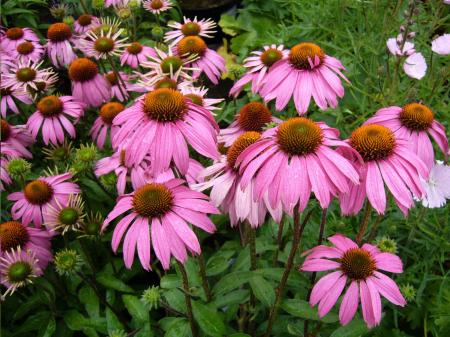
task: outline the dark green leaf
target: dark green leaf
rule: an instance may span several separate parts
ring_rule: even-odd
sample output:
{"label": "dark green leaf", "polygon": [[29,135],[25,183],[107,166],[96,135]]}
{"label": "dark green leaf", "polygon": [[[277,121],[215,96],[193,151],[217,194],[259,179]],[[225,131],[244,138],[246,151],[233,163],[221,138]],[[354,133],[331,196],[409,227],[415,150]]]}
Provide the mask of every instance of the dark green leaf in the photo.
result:
{"label": "dark green leaf", "polygon": [[173,320],[173,321],[169,326],[164,336],[165,337],[172,337],[191,336],[191,333],[189,323],[186,318],[177,318]]}
{"label": "dark green leaf", "polygon": [[122,281],[121,280],[116,278],[112,275],[104,273],[99,273],[97,276],[97,281],[104,286],[108,288],[109,288],[123,292],[130,293],[134,292],[132,288],[127,285]]}
{"label": "dark green leaf", "polygon": [[321,319],[318,316],[316,308],[312,308],[308,302],[304,300],[296,299],[287,299],[281,303],[281,308],[290,314],[294,316],[312,320],[318,320],[322,321],[326,323],[332,323],[338,321],[338,316],[333,313],[329,313]]}
{"label": "dark green leaf", "polygon": [[224,322],[216,310],[207,305],[202,304],[198,302],[193,302],[192,304],[194,317],[196,321],[199,325],[201,329],[206,335],[211,336],[224,336],[226,329]]}
{"label": "dark green leaf", "polygon": [[361,336],[368,331],[368,329],[364,321],[360,319],[353,319],[348,325],[339,327],[339,328],[334,331],[330,336],[331,337],[357,337]]}
{"label": "dark green leaf", "polygon": [[124,304],[131,316],[139,322],[143,323],[148,321],[149,317],[147,308],[144,305],[136,296],[130,295],[122,295],[122,299],[124,303]]}
{"label": "dark green leaf", "polygon": [[249,281],[253,273],[249,271],[240,271],[231,273],[226,275],[217,282],[213,288],[213,292],[216,297],[226,293],[239,287]]}
{"label": "dark green leaf", "polygon": [[250,278],[250,285],[255,296],[263,305],[267,307],[271,307],[275,300],[275,294],[274,287],[270,283],[260,276],[255,275]]}

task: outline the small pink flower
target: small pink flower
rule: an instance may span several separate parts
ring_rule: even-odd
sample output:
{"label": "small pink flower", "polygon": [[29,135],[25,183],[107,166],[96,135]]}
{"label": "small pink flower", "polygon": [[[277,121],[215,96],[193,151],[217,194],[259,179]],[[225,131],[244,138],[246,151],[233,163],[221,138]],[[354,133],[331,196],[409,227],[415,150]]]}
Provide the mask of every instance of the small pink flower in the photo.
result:
{"label": "small pink flower", "polygon": [[100,34],[99,34],[92,30],[89,31],[79,39],[78,44],[79,49],[88,57],[92,57],[96,59],[106,59],[113,56],[120,56],[124,51],[127,46],[125,42],[128,38],[120,38],[123,31],[123,29],[113,30],[111,27],[107,33],[100,29]]}
{"label": "small pink flower", "polygon": [[353,132],[350,138],[346,141],[352,148],[345,147],[340,149],[346,158],[352,160],[360,175],[360,184],[351,186],[349,193],[340,194],[340,205],[343,214],[355,214],[359,212],[363,205],[366,195],[371,204],[379,214],[384,214],[386,207],[386,193],[384,185],[386,184],[400,210],[406,215],[413,204],[413,195],[421,198],[424,192],[420,182],[419,175],[427,179],[429,172],[425,164],[410,148],[409,141],[403,138],[396,136],[392,130],[385,126],[374,124],[368,124],[360,127]]}
{"label": "small pink flower", "polygon": [[45,54],[45,50],[43,46],[38,42],[24,41],[17,45],[16,49],[12,50],[9,55],[14,59],[26,63],[29,61],[35,62],[39,62]]}
{"label": "small pink flower", "polygon": [[2,38],[0,43],[0,47],[5,51],[12,50],[16,49],[17,45],[23,42],[28,41],[39,43],[39,39],[37,35],[33,31],[33,30],[29,28],[24,28],[14,27],[8,29],[5,34]]}
{"label": "small pink flower", "polygon": [[6,120],[2,119],[0,120],[1,126],[1,139],[0,146],[2,155],[6,155],[12,157],[19,157],[32,158],[32,153],[26,148],[34,143],[34,139],[28,130],[24,125],[10,125]]}
{"label": "small pink flower", "polygon": [[11,88],[12,89],[22,89],[23,91],[32,90],[36,92],[41,91],[41,87],[49,88],[57,81],[58,77],[51,68],[41,69],[42,61],[38,63],[34,63],[30,60],[27,62],[18,62],[11,67],[7,73],[2,73],[2,86]]}
{"label": "small pink flower", "polygon": [[139,163],[147,154],[151,155],[152,171],[156,175],[167,170],[173,161],[174,164],[183,175],[187,172],[189,165],[189,156],[188,143],[199,153],[209,158],[218,158],[219,154],[216,145],[218,126],[210,112],[204,108],[193,103],[190,99],[185,97],[178,91],[172,89],[162,88],[148,93],[136,100],[135,104],[120,113],[113,121],[113,125],[121,127],[113,138],[113,147],[119,147],[126,141],[129,146],[126,153],[126,160],[131,163]]}
{"label": "small pink flower", "polygon": [[263,51],[252,51],[252,56],[245,58],[243,66],[248,69],[247,73],[240,78],[233,86],[230,90],[230,96],[237,97],[247,83],[252,83],[251,87],[252,93],[257,93],[261,88],[267,79],[267,75],[272,66],[279,60],[288,58],[289,50],[284,49],[283,45],[276,46],[274,43],[273,45],[263,47]]}
{"label": "small pink flower", "polygon": [[261,139],[244,150],[237,159],[236,165],[240,165],[241,181],[241,188],[244,189],[254,179],[253,200],[261,200],[267,192],[270,205],[274,208],[281,202],[285,212],[292,215],[294,207],[298,204],[300,212],[306,208],[312,191],[322,207],[327,209],[333,197],[341,193],[348,193],[352,184],[359,184],[359,175],[351,163],[331,147],[336,146],[345,146],[346,144],[338,138],[340,132],[321,122],[315,122],[305,117],[294,117],[264,132]]}
{"label": "small pink flower", "polygon": [[9,110],[13,111],[16,115],[20,113],[18,108],[14,100],[16,99],[25,104],[31,104],[32,102],[27,92],[22,88],[15,88],[0,86],[0,94],[1,98],[0,105],[0,113],[3,118],[6,118],[7,112]]}
{"label": "small pink flower", "polygon": [[42,98],[37,105],[38,110],[30,116],[27,122],[27,127],[30,131],[32,135],[36,138],[42,125],[42,136],[43,140],[46,145],[50,143],[54,145],[62,144],[64,141],[64,129],[72,139],[76,137],[76,131],[73,124],[77,124],[79,120],[84,114],[84,104],[76,101],[73,96],[66,96],[58,97],[53,95]]}
{"label": "small pink flower", "polygon": [[15,192],[8,195],[8,200],[15,202],[11,210],[12,216],[14,220],[20,220],[25,225],[29,225],[32,221],[35,227],[39,228],[43,222],[43,214],[48,212],[50,206],[56,207],[56,199],[61,204],[67,204],[70,195],[81,193],[79,188],[76,184],[66,181],[72,178],[72,173],[66,173],[55,176],[41,177],[26,184],[22,192]]}
{"label": "small pink flower", "polygon": [[164,269],[169,269],[171,255],[183,264],[187,258],[187,250],[198,255],[201,251],[199,242],[189,223],[209,233],[213,233],[216,229],[212,221],[208,218],[208,214],[217,214],[218,210],[209,202],[207,196],[199,192],[191,190],[184,185],[184,180],[178,179],[173,179],[168,181],[147,183],[132,193],[120,197],[115,207],[104,221],[102,229],[106,228],[112,220],[122,214],[127,213],[118,223],[115,227],[112,239],[112,249],[116,252],[121,240],[125,234],[123,246],[124,261],[127,268],[131,268],[136,250],[143,269],[150,270],[150,254],[151,246]]}
{"label": "small pink flower", "polygon": [[426,164],[429,170],[434,164],[434,150],[428,134],[434,139],[446,158],[449,146],[444,126],[434,119],[434,114],[427,106],[417,103],[409,103],[402,108],[395,106],[389,107],[378,110],[375,115],[367,120],[364,124],[378,124],[383,125],[389,128],[400,138],[407,140],[410,149]]}
{"label": "small pink flower", "polygon": [[105,102],[110,100],[111,96],[111,88],[107,80],[99,74],[97,65],[92,61],[86,58],[78,58],[72,62],[69,68],[69,76],[72,81],[72,96],[78,100],[89,105],[87,106],[97,107]]}
{"label": "small pink flower", "polygon": [[424,56],[420,53],[415,53],[407,57],[403,65],[403,68],[405,72],[409,77],[420,80],[421,79],[425,76],[427,69],[427,65]]}
{"label": "small pink flower", "polygon": [[306,113],[310,103],[311,97],[313,97],[315,102],[321,110],[325,110],[329,107],[336,108],[338,103],[337,97],[342,98],[344,95],[344,88],[339,77],[348,81],[341,71],[345,69],[339,60],[333,57],[326,55],[322,48],[313,43],[301,43],[291,48],[288,58],[280,60],[272,66],[266,78],[265,84],[259,92],[266,102],[276,98],[276,110],[282,110],[288,103],[292,97],[299,115]]}
{"label": "small pink flower", "polygon": [[349,281],[349,286],[342,299],[339,311],[339,318],[342,325],[348,324],[354,316],[361,300],[361,308],[363,317],[369,328],[380,325],[382,310],[381,295],[395,305],[405,306],[406,302],[395,282],[389,277],[377,270],[395,273],[403,273],[403,264],[397,255],[380,251],[376,246],[367,243],[360,247],[350,239],[340,234],[327,238],[332,243],[333,247],[323,245],[317,246],[305,252],[307,256],[300,270],[305,271],[318,272],[336,270],[321,278],[314,286],[311,293],[310,302],[312,306],[318,304],[318,314],[320,318],[324,317],[336,303]]}
{"label": "small pink flower", "polygon": [[166,33],[164,39],[165,42],[170,42],[171,46],[175,45],[182,39],[187,36],[199,36],[209,38],[211,38],[213,34],[217,31],[213,29],[218,25],[211,19],[205,19],[197,20],[197,16],[192,20],[183,16],[184,23],[180,23],[176,22],[172,23],[168,23],[168,26],[175,29]]}
{"label": "small pink flower", "polygon": [[198,88],[193,86],[188,82],[185,82],[180,85],[180,90],[184,96],[190,99],[195,104],[203,107],[207,110],[211,112],[211,114],[215,115],[214,112],[216,110],[220,110],[221,108],[214,105],[221,103],[225,100],[221,98],[210,98],[206,97],[208,90],[207,88],[201,87]]}
{"label": "small pink flower", "polygon": [[401,45],[401,43],[399,43],[400,39],[403,39],[402,33],[395,38],[389,38],[386,43],[389,51],[392,55],[397,56],[407,56],[411,55],[416,52],[415,51],[415,44],[409,41],[405,41],[403,48],[400,51]]}
{"label": "small pink flower", "polygon": [[226,128],[221,130],[217,141],[227,147],[231,145],[238,137],[247,131],[263,132],[264,127],[269,123],[273,122],[279,124],[281,120],[273,116],[270,110],[262,103],[256,101],[252,101],[242,106],[234,121]]}
{"label": "small pink flower", "polygon": [[157,55],[154,49],[150,47],[142,45],[138,42],[133,42],[126,48],[120,58],[121,65],[128,64],[131,68],[136,68],[140,65],[150,57],[156,57]]}
{"label": "small pink flower", "polygon": [[156,15],[158,15],[165,11],[170,10],[168,9],[172,8],[172,4],[170,0],[145,0],[143,3],[143,7],[148,11]]}
{"label": "small pink flower", "polygon": [[203,39],[198,36],[187,36],[179,41],[176,46],[176,52],[178,55],[186,60],[191,60],[190,65],[198,70],[194,70],[193,77],[198,78],[203,72],[213,84],[217,84],[221,75],[226,69],[224,58],[215,51],[211,49],[209,49]]}
{"label": "small pink flower", "polygon": [[450,53],[450,34],[444,34],[432,40],[432,51],[438,54],[443,55],[449,55]]}
{"label": "small pink flower", "polygon": [[54,23],[48,28],[47,33],[47,51],[48,55],[54,66],[58,68],[60,67],[67,66],[74,61],[77,57],[73,49],[72,44],[72,31],[69,25],[62,23]]}
{"label": "small pink flower", "polygon": [[94,27],[100,25],[100,20],[96,17],[92,15],[88,14],[83,14],[78,17],[78,18],[74,23],[74,29],[75,33],[81,35],[85,33]]}
{"label": "small pink flower", "polygon": [[17,221],[8,221],[0,224],[0,258],[5,256],[6,253],[18,248],[18,247],[25,251],[32,251],[35,255],[38,261],[38,265],[41,269],[45,269],[48,264],[53,258],[51,250],[51,239],[54,235],[45,229],[32,228]]}
{"label": "small pink flower", "polygon": [[228,150],[226,155],[221,156],[221,158],[209,167],[202,171],[200,177],[204,177],[207,181],[191,186],[197,190],[204,190],[212,187],[210,194],[211,200],[215,206],[219,207],[230,216],[230,223],[232,227],[236,226],[239,222],[248,221],[253,228],[256,228],[263,224],[268,211],[277,222],[281,222],[282,210],[280,201],[275,207],[271,207],[266,194],[262,201],[255,200],[254,195],[254,183],[253,179],[245,188],[240,188],[241,178],[239,171],[239,167],[236,167],[236,160],[240,154],[249,146],[253,144],[261,138],[261,134],[254,131],[249,131],[243,133],[236,139]]}
{"label": "small pink flower", "polygon": [[120,127],[113,126],[113,121],[116,116],[126,108],[121,103],[113,102],[108,102],[102,106],[99,112],[99,117],[95,121],[91,129],[90,134],[92,138],[100,149],[103,149],[107,134],[110,128],[110,138],[112,139],[114,135]]}

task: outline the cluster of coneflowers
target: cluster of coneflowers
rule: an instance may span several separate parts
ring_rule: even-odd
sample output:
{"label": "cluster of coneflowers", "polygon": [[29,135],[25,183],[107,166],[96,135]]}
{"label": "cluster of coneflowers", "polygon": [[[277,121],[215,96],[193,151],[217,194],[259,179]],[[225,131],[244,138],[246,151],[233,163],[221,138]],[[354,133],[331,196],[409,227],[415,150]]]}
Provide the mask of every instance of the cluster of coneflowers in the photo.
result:
{"label": "cluster of coneflowers", "polygon": [[[83,13],[71,26],[62,22],[49,25],[45,46],[32,29],[15,27],[1,31],[2,80],[1,85],[1,189],[8,189],[8,200],[12,201],[11,220],[0,225],[1,282],[10,294],[41,274],[52,259],[51,237],[80,227],[84,220],[84,207],[80,189],[70,172],[40,177],[24,184],[22,190],[12,192],[9,187],[13,182],[8,173],[9,163],[20,158],[32,159],[30,147],[34,142],[60,146],[69,138],[76,138],[76,124],[88,113],[99,112],[89,134],[99,149],[113,149],[113,154],[98,161],[95,167],[97,177],[114,172],[117,177],[117,202],[104,221],[102,230],[113,227],[112,248],[116,253],[122,241],[124,265],[131,269],[136,254],[143,268],[152,271],[151,249],[164,269],[169,269],[172,256],[182,266],[190,254],[201,254],[201,247],[193,226],[212,234],[216,229],[208,215],[222,212],[229,215],[231,227],[246,223],[255,229],[264,224],[269,216],[279,224],[284,214],[294,218],[294,241],[269,319],[268,334],[276,317],[282,291],[292,267],[302,229],[299,218],[314,197],[324,211],[337,198],[343,215],[357,215],[366,203],[366,215],[373,208],[379,214],[385,214],[389,194],[405,216],[417,200],[430,207],[441,207],[449,197],[450,175],[448,166],[435,162],[433,140],[446,158],[450,150],[444,128],[437,120],[431,108],[419,102],[381,108],[346,139],[341,139],[338,130],[306,116],[313,100],[319,109],[336,108],[344,94],[345,68],[338,59],[327,54],[317,43],[302,42],[289,49],[281,45],[267,45],[244,60],[245,73],[233,86],[229,95],[237,97],[248,84],[263,99],[249,102],[241,108],[230,126],[220,129],[213,115],[222,99],[207,98],[207,90],[200,85],[203,78],[216,85],[225,69],[225,60],[204,41],[214,33],[216,24],[211,20],[184,19],[182,23],[171,23],[163,44],[151,48],[125,37],[120,22]],[[374,244],[362,243],[363,232],[354,241],[338,233],[330,237],[331,246],[320,245],[308,251],[300,270],[307,272],[333,271],[315,283],[309,300],[322,318],[330,311],[346,288],[339,310],[340,321],[344,326],[353,318],[360,302],[363,317],[369,327],[379,324],[381,317],[381,296],[400,306],[407,304],[395,282],[383,272],[402,273],[402,262],[395,254],[380,251]],[[37,107],[25,125],[12,125],[7,120],[8,113],[20,114],[19,102]],[[55,69],[68,75],[72,86],[71,95],[56,95],[58,80]],[[169,0],[144,1],[144,7],[156,15],[172,7]],[[298,117],[283,119],[283,110],[292,101]],[[213,164],[205,168],[191,156],[209,158]],[[276,117],[268,106],[274,100],[273,109],[280,112]],[[105,6],[115,6],[117,1],[107,0]]]}

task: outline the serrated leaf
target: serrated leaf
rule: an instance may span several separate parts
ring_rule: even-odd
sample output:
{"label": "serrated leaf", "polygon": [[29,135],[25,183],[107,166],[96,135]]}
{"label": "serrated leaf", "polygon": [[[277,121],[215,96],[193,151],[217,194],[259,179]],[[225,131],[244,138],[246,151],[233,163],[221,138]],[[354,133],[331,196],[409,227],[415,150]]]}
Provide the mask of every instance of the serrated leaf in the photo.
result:
{"label": "serrated leaf", "polygon": [[133,293],[134,291],[132,288],[127,285],[121,280],[116,278],[112,275],[104,273],[99,273],[96,278],[97,278],[98,283],[108,288],[128,293]]}
{"label": "serrated leaf", "polygon": [[147,322],[149,318],[147,309],[144,305],[136,296],[132,295],[122,295],[122,299],[124,303],[124,304],[131,316],[139,322],[144,323],[142,322]]}
{"label": "serrated leaf", "polygon": [[329,313],[321,319],[318,317],[317,310],[311,307],[307,301],[298,299],[287,299],[281,303],[281,308],[288,313],[294,316],[299,317],[306,319],[312,320],[321,321],[325,323],[333,323],[338,321],[338,316],[333,313]]}
{"label": "serrated leaf", "polygon": [[218,336],[222,336],[225,334],[226,328],[224,323],[222,319],[215,309],[210,306],[202,304],[198,302],[192,302],[193,315],[200,328],[206,335],[215,337]]}
{"label": "serrated leaf", "polygon": [[255,275],[250,278],[250,285],[255,296],[263,305],[267,307],[271,307],[275,300],[275,294],[274,287],[270,283],[260,276]]}
{"label": "serrated leaf", "polygon": [[342,326],[335,330],[330,336],[331,337],[358,337],[364,335],[368,330],[367,326],[363,320],[356,318],[358,319],[353,319],[350,323],[345,326]]}

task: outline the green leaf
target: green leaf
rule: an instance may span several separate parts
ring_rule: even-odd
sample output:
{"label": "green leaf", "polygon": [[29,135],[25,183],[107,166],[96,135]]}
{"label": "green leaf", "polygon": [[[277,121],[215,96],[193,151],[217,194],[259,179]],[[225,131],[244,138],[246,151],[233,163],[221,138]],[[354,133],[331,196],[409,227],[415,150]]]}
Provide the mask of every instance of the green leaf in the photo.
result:
{"label": "green leaf", "polygon": [[56,325],[55,318],[51,315],[49,315],[48,322],[47,324],[43,324],[41,325],[39,330],[38,337],[53,337],[56,330]]}
{"label": "green leaf", "polygon": [[243,333],[236,333],[229,336],[230,337],[251,337],[250,335]]}
{"label": "green leaf", "polygon": [[137,321],[142,323],[144,322],[148,322],[149,317],[148,312],[144,305],[136,296],[132,295],[122,295],[122,299],[124,303],[124,304],[131,316],[137,320]]}
{"label": "green leaf", "polygon": [[99,302],[98,298],[92,289],[93,288],[91,288],[87,286],[83,286],[85,287],[81,288],[78,295],[80,300],[85,306],[87,312],[91,318],[98,318],[99,316]]}
{"label": "green leaf", "polygon": [[181,287],[182,283],[182,282],[179,276],[175,274],[170,274],[163,276],[160,280],[160,287],[164,289],[171,289]]}
{"label": "green leaf", "polygon": [[86,327],[87,323],[87,319],[81,314],[75,310],[69,310],[64,313],[64,320],[67,326],[73,331],[78,331],[82,330]]}
{"label": "green leaf", "polygon": [[356,318],[358,319],[353,319],[348,325],[339,327],[339,328],[334,331],[330,336],[331,337],[357,337],[361,336],[366,333],[368,329],[364,321],[360,319]]}
{"label": "green leaf", "polygon": [[222,336],[225,334],[226,328],[224,323],[217,311],[209,306],[202,304],[198,302],[192,302],[193,314],[196,321],[199,325],[201,329],[206,335],[211,336]]}
{"label": "green leaf", "polygon": [[186,318],[177,318],[173,320],[173,321],[169,326],[165,334],[164,333],[164,337],[173,337],[190,336],[191,334],[189,323]]}
{"label": "green leaf", "polygon": [[253,275],[250,280],[250,285],[255,296],[264,306],[268,307],[272,306],[275,300],[275,294],[274,287],[267,281],[262,277],[257,275]]}
{"label": "green leaf", "polygon": [[206,264],[206,275],[209,276],[213,276],[221,273],[227,269],[229,267],[230,263],[230,258],[234,255],[234,251],[225,251],[219,250],[219,251],[210,257]]}
{"label": "green leaf", "polygon": [[15,332],[15,333],[20,334],[27,332],[33,331],[37,331],[41,326],[45,326],[48,325],[49,319],[51,317],[51,313],[48,311],[42,311],[28,317],[20,326]]}
{"label": "green leaf", "polygon": [[248,271],[240,271],[236,272],[230,273],[226,275],[217,282],[213,288],[213,292],[216,297],[220,295],[224,294],[239,287],[249,281],[252,276],[252,272]]}
{"label": "green leaf", "polygon": [[298,299],[288,299],[283,301],[281,305],[282,309],[292,315],[298,317],[311,320],[322,321],[326,323],[332,323],[338,321],[338,316],[333,313],[329,313],[321,319],[318,317],[317,310],[311,307],[307,301]]}
{"label": "green leaf", "polygon": [[104,286],[108,288],[109,288],[123,292],[129,293],[133,293],[134,291],[132,288],[127,285],[121,280],[116,278],[112,275],[104,273],[101,273],[97,274],[97,281]]}
{"label": "green leaf", "polygon": [[239,289],[217,297],[213,302],[214,304],[217,308],[221,308],[227,306],[234,305],[246,302],[248,299],[250,291],[246,289]]}
{"label": "green leaf", "polygon": [[165,291],[163,295],[170,307],[178,311],[185,313],[186,311],[185,295],[184,294],[181,290],[177,289],[170,289],[172,290]]}

